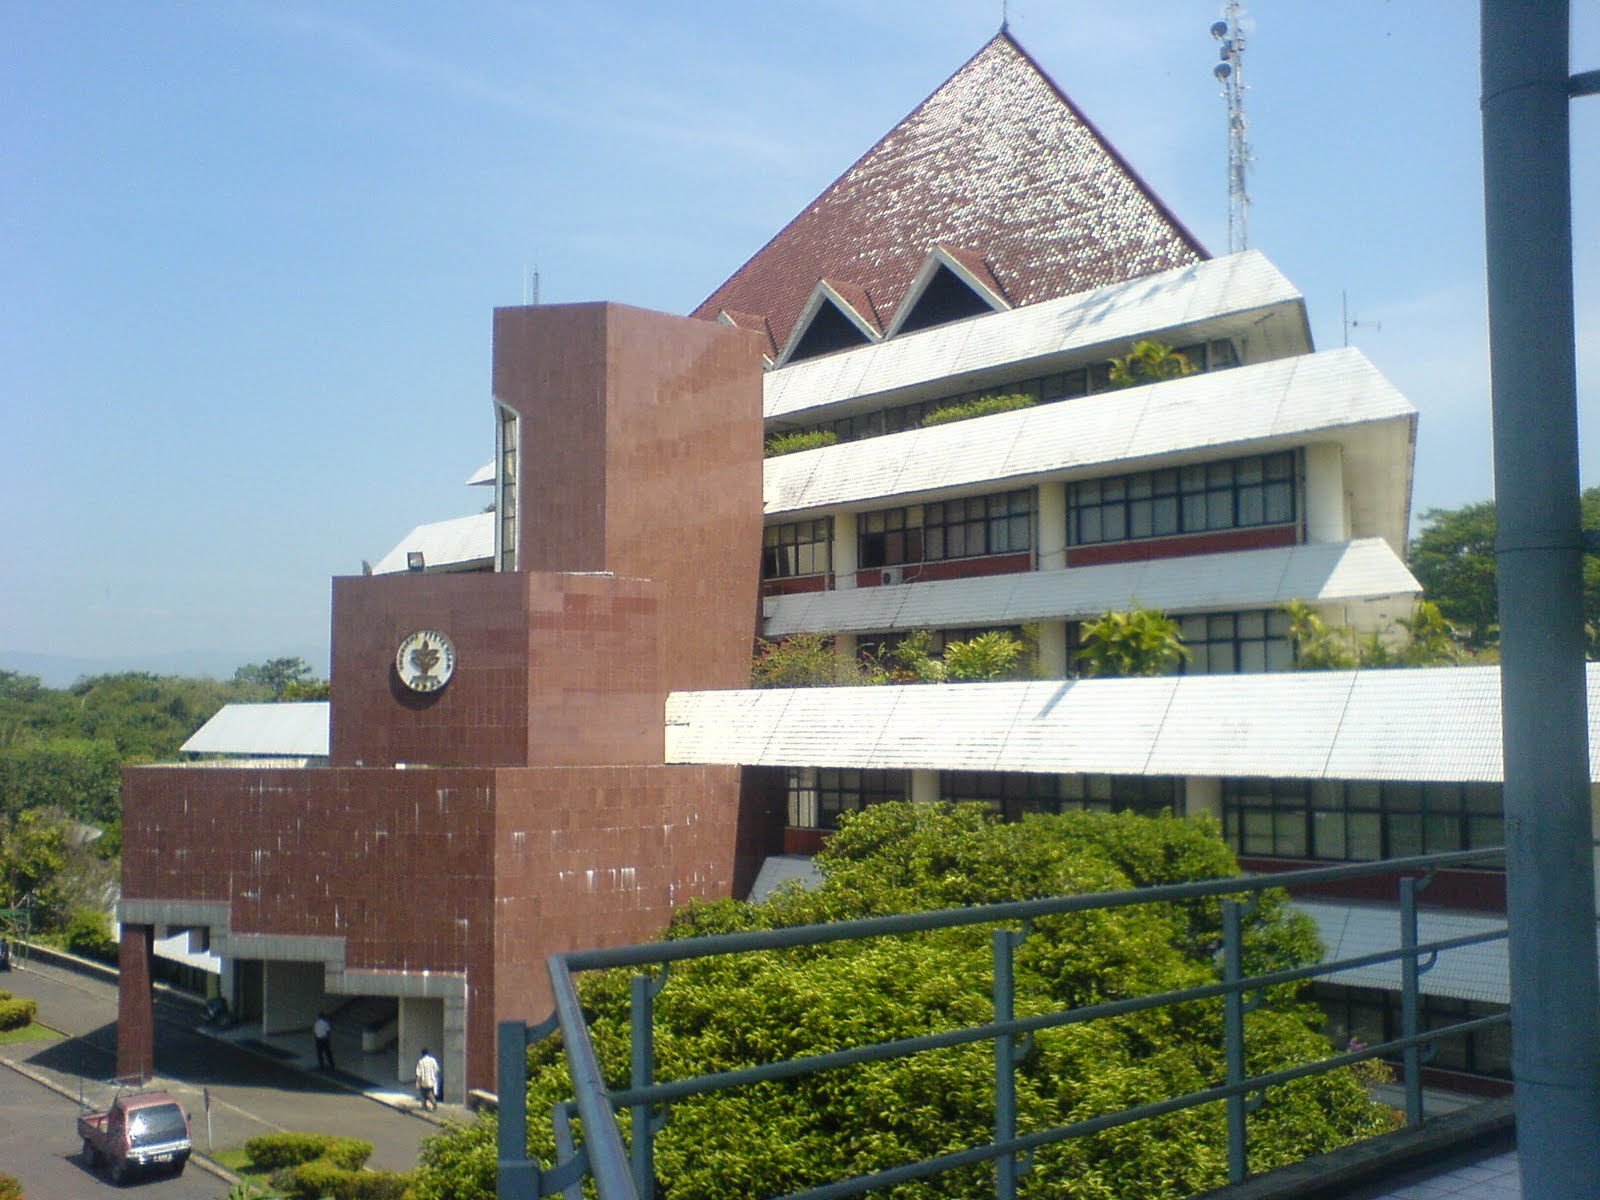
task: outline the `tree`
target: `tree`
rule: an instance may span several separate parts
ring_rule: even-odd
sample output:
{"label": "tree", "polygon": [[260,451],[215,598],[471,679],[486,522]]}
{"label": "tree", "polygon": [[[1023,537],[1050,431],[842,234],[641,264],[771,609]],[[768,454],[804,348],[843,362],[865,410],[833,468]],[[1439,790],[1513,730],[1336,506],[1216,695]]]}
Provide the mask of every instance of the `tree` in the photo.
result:
{"label": "tree", "polygon": [[[1499,635],[1494,548],[1496,526],[1494,501],[1484,501],[1453,509],[1430,509],[1422,515],[1423,528],[1410,546],[1410,564],[1428,599],[1437,604],[1443,619],[1455,627],[1461,640],[1473,652],[1498,646]],[[1600,657],[1600,559],[1587,554],[1582,569],[1584,617],[1588,658]],[[1600,531],[1600,487],[1587,488],[1580,495],[1581,523],[1584,532]]]}
{"label": "tree", "polygon": [[1126,388],[1194,374],[1197,369],[1185,355],[1160,342],[1152,340],[1140,340],[1135,343],[1130,354],[1110,360],[1110,381],[1113,387]]}
{"label": "tree", "polygon": [[303,687],[317,682],[312,668],[304,659],[297,657],[281,657],[259,664],[248,664],[237,668],[232,682],[237,686],[253,686],[265,689],[272,699],[283,699],[286,690],[292,686]]}
{"label": "tree", "polygon": [[59,813],[43,809],[33,809],[16,815],[0,826],[0,899],[0,908],[28,908],[33,914],[33,925],[35,929],[53,927],[64,915],[67,899],[60,885],[60,876],[68,864],[69,826]]}
{"label": "tree", "polygon": [[801,633],[778,639],[757,638],[755,656],[752,666],[752,686],[758,688],[837,686],[864,682],[858,664],[836,652],[832,635],[820,633]]}
{"label": "tree", "polygon": [[1166,673],[1191,656],[1183,644],[1179,624],[1160,610],[1142,608],[1133,610],[1107,612],[1095,621],[1085,624],[1081,632],[1082,647],[1077,656],[1084,664],[1084,674],[1091,676],[1152,676]]}
{"label": "tree", "polygon": [[[671,938],[1232,875],[1238,865],[1209,821],[1078,813],[1000,824],[981,806],[894,803],[851,815],[817,861],[825,881],[816,891],[789,890],[760,905],[723,901],[690,905],[672,923]],[[656,1001],[655,1046],[659,1078],[679,1078],[981,1023],[992,1018],[990,929],[976,928],[679,963]],[[980,1043],[675,1103],[656,1145],[663,1200],[777,1194],[987,1141],[993,1132],[992,1047]],[[1024,1133],[1208,1086],[1223,1077],[1220,1004],[1202,1003],[1040,1032],[1018,1068],[1018,1109]],[[1016,1011],[1028,1015],[1218,980],[1220,904],[1206,900],[1038,919],[1016,953]],[[1212,1105],[1039,1150],[1022,1184],[1024,1196],[1134,1200],[1192,1194],[1226,1182],[1226,1131],[1220,1106]],[[1393,1111],[1366,1098],[1373,1072],[1345,1070],[1271,1091],[1251,1119],[1251,1170],[1260,1171],[1394,1128]],[[494,1120],[488,1116],[432,1137],[424,1146],[414,1192],[422,1199],[493,1196]],[[1319,1012],[1278,988],[1247,1019],[1250,1070],[1265,1071],[1329,1055]],[[602,1068],[613,1088],[627,1085],[630,979],[618,971],[583,978],[580,989]],[[1308,922],[1287,912],[1282,895],[1267,893],[1247,924],[1246,970],[1259,971],[1314,961],[1320,952]],[[561,1047],[554,1038],[530,1049],[529,1113],[545,1113],[570,1094]],[[979,1166],[895,1189],[900,1197],[992,1196],[993,1166]],[[548,1162],[555,1152],[552,1132],[540,1121],[530,1135],[530,1151]]]}

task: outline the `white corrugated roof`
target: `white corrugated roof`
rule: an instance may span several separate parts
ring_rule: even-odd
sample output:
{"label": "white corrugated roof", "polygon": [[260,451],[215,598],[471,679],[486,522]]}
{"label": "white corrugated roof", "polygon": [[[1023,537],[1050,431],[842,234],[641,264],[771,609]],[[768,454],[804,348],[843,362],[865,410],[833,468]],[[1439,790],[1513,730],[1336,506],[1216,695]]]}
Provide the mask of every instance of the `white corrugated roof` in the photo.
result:
{"label": "white corrugated roof", "polygon": [[[1400,944],[1400,917],[1397,907],[1354,905],[1296,899],[1293,905],[1311,917],[1326,948],[1322,961],[1329,962],[1397,949]],[[1504,939],[1441,951],[1434,966],[1419,975],[1419,988],[1423,994],[1508,1005],[1510,1001],[1507,944]],[[1505,918],[1483,917],[1460,913],[1423,910],[1418,913],[1418,938],[1424,943],[1505,929]],[[1400,961],[1349,969],[1319,978],[1319,982],[1396,991],[1402,987]]]}
{"label": "white corrugated roof", "polygon": [[1416,411],[1356,348],[1348,348],[1209,373],[939,426],[861,440],[768,459],[764,471],[765,511],[769,516],[958,490],[984,483],[1069,475],[1136,461],[1195,459],[1220,448],[1293,446],[1315,433],[1388,422],[1397,423],[1394,451],[1409,472],[1409,430]]}
{"label": "white corrugated roof", "polygon": [[[667,702],[666,754],[670,763],[1170,775],[1500,782],[1502,775],[1499,668],[1462,667],[1129,679],[672,693]],[[1600,663],[1588,666],[1591,775],[1600,782]]]}
{"label": "white corrugated roof", "polygon": [[326,701],[281,703],[227,704],[182,745],[181,751],[199,754],[219,754],[249,757],[298,757],[325,758],[329,752],[329,705]]}
{"label": "white corrugated roof", "polygon": [[1251,323],[1250,333],[1260,357],[1302,353],[1310,348],[1300,292],[1258,251],[1249,251],[1052,300],[945,325],[852,350],[794,363],[768,373],[765,384],[765,416],[793,418],[812,409],[955,378],[980,378],[998,368],[1125,343],[1135,338],[1193,326],[1195,337],[1223,336],[1223,328],[1206,328],[1207,323],[1265,311],[1272,316]]}
{"label": "white corrugated roof", "polygon": [[774,596],[764,600],[765,632],[768,637],[804,632],[844,633],[1009,624],[1040,620],[1078,619],[1139,605],[1180,613],[1275,607],[1291,600],[1330,602],[1416,595],[1422,588],[1387,543],[1377,537],[1343,543],[1306,545],[1054,570]]}
{"label": "white corrugated roof", "polygon": [[494,552],[494,512],[485,512],[463,517],[420,525],[414,529],[374,565],[373,574],[401,573],[407,570],[406,554],[411,551],[423,551],[427,568],[432,569],[492,562]]}

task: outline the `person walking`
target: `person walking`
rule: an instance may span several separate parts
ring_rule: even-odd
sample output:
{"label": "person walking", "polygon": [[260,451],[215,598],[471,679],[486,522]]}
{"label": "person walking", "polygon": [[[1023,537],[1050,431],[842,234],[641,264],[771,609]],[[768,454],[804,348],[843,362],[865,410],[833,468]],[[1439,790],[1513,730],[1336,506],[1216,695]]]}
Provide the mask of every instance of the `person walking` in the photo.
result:
{"label": "person walking", "polygon": [[426,1110],[437,1109],[437,1093],[440,1077],[440,1064],[424,1046],[415,1068],[415,1081],[421,1107]]}
{"label": "person walking", "polygon": [[325,1013],[319,1012],[312,1028],[316,1047],[318,1069],[334,1070],[335,1066],[331,1043],[332,1026]]}

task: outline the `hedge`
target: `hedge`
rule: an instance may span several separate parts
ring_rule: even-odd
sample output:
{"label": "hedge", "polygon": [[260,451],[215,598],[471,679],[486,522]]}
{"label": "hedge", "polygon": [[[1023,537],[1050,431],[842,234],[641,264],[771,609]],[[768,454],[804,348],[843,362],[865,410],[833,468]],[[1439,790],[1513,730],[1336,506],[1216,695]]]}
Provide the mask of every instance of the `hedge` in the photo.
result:
{"label": "hedge", "polygon": [[274,1172],[271,1178],[271,1186],[294,1200],[319,1200],[330,1196],[337,1200],[403,1200],[410,1182],[408,1175],[385,1171],[350,1170],[344,1169],[324,1158]]}
{"label": "hedge", "polygon": [[774,457],[834,445],[839,442],[839,435],[831,430],[811,430],[776,434],[768,438],[765,443],[765,457]]}
{"label": "hedge", "polygon": [[[25,1027],[33,1021],[37,1013],[37,1002],[33,999],[15,998],[8,992],[0,992],[0,1031],[8,1031]],[[4,1193],[0,1191],[0,1198],[4,1198]]]}
{"label": "hedge", "polygon": [[304,1132],[288,1132],[258,1136],[247,1140],[245,1149],[253,1166],[266,1171],[279,1171],[321,1161],[335,1168],[350,1171],[359,1170],[373,1151],[373,1144],[361,1140],[322,1133]]}
{"label": "hedge", "polygon": [[955,403],[932,411],[925,415],[921,423],[923,428],[1036,406],[1037,401],[1034,397],[1019,393],[1003,395],[988,395],[972,400]]}

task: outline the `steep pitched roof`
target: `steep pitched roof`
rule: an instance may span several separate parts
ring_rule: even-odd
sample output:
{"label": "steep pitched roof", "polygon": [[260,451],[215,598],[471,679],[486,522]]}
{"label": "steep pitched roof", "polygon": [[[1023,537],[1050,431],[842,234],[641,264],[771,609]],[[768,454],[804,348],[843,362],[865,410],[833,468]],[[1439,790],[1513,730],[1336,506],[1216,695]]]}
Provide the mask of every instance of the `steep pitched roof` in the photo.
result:
{"label": "steep pitched roof", "polygon": [[881,321],[889,322],[934,245],[958,246],[992,273],[1000,293],[1019,306],[1195,262],[1210,255],[1008,32],[1002,31],[882,139],[702,303],[692,315],[714,320],[723,310],[766,315],[776,348],[785,345],[819,278],[852,280],[864,289]]}

